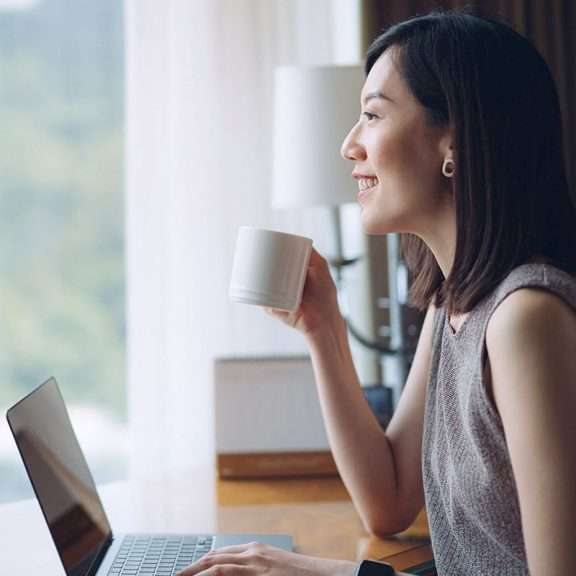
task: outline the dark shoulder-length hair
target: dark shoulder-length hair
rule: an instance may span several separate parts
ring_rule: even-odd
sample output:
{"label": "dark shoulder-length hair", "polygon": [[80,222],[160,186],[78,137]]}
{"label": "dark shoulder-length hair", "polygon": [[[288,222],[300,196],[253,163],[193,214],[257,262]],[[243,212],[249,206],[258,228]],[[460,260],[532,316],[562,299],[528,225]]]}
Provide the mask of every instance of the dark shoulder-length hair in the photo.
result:
{"label": "dark shoulder-length hair", "polygon": [[455,167],[453,183],[457,236],[454,260],[448,277],[444,277],[432,253],[420,238],[410,234],[402,234],[403,255],[411,272],[411,302],[423,310],[431,301],[453,313],[467,312],[492,291],[512,269],[535,258],[540,258],[571,274],[576,274],[576,211],[569,192],[562,149],[561,114],[556,88],[546,63],[529,41],[504,23],[465,11],[440,11],[413,18],[388,28],[375,39],[368,50],[365,68],[366,75],[384,51],[393,46],[395,60],[407,85],[426,112],[430,122],[452,127]]}

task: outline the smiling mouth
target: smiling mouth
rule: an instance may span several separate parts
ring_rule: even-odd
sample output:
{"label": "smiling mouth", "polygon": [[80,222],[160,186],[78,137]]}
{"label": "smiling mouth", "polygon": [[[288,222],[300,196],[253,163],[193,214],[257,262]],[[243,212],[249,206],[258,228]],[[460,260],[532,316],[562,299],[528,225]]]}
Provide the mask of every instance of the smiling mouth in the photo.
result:
{"label": "smiling mouth", "polygon": [[358,180],[358,184],[359,192],[362,192],[367,191],[377,186],[378,182],[378,178],[362,178]]}
{"label": "smiling mouth", "polygon": [[362,178],[358,180],[358,201],[361,202],[364,197],[377,187],[378,183],[378,178]]}

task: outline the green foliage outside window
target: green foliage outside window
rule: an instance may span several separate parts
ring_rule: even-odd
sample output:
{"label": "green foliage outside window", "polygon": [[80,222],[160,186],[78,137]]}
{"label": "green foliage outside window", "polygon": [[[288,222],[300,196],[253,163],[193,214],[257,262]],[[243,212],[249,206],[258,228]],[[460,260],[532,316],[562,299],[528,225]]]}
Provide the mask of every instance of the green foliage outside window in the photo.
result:
{"label": "green foliage outside window", "polygon": [[58,379],[69,401],[107,406],[121,419],[125,414],[124,236],[123,163],[123,42],[122,4],[120,0],[44,0],[26,10],[0,10],[0,407],[4,407],[52,375]]}

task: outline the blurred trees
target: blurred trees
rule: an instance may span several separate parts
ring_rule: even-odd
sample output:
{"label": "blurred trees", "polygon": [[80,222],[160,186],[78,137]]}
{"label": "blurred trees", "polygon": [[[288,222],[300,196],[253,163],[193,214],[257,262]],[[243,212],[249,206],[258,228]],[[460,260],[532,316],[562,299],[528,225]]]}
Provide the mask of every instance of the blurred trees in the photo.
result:
{"label": "blurred trees", "polygon": [[67,399],[108,405],[122,418],[125,412],[124,387],[124,228],[123,169],[123,29],[121,0],[43,0],[30,9],[0,12],[0,406],[5,406],[53,374],[61,383]]}

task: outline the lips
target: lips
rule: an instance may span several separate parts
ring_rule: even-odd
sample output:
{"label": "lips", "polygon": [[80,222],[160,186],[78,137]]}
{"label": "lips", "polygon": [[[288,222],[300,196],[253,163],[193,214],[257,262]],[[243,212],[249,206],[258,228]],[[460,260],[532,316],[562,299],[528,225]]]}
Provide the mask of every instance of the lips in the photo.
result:
{"label": "lips", "polygon": [[358,183],[358,201],[361,202],[363,198],[372,191],[378,186],[379,182],[378,178],[373,174],[368,173],[364,173],[357,171],[353,171],[352,176]]}
{"label": "lips", "polygon": [[378,179],[375,177],[363,177],[358,179],[358,189],[359,187],[358,196],[358,201],[360,204],[364,198],[368,195],[375,189],[377,188],[378,183]]}
{"label": "lips", "polygon": [[358,186],[360,191],[366,190],[372,188],[376,186],[379,180],[375,177],[368,177],[366,178],[362,178],[358,179]]}

